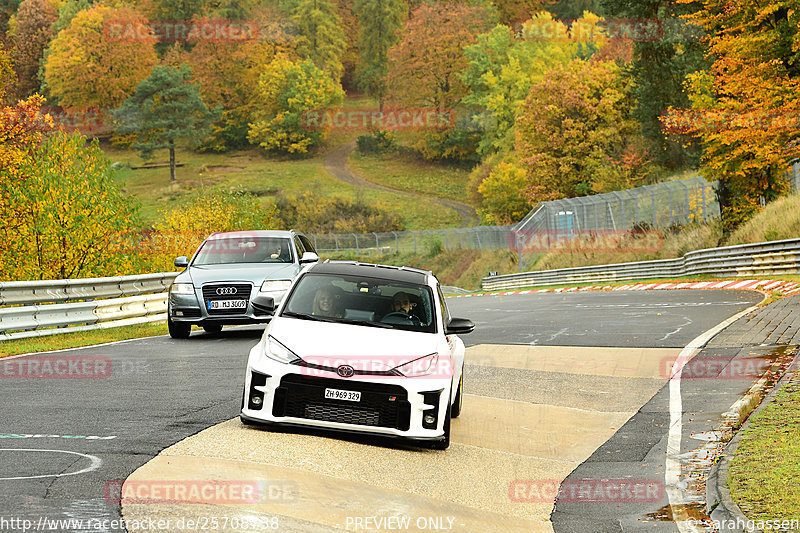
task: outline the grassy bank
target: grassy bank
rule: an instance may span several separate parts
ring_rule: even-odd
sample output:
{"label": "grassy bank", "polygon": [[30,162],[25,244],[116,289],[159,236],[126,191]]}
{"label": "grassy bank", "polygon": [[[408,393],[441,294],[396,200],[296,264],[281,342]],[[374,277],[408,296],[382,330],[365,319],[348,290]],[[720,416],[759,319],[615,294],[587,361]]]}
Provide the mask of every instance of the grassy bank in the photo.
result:
{"label": "grassy bank", "polygon": [[54,335],[44,337],[6,341],[0,341],[0,358],[8,356],[74,348],[124,340],[163,335],[167,333],[166,322],[151,323],[120,327]]}
{"label": "grassy bank", "polygon": [[800,520],[800,487],[796,481],[800,476],[800,383],[800,377],[795,376],[762,411],[751,418],[750,427],[746,430],[732,463],[728,482],[733,498],[751,520]]}
{"label": "grassy bank", "polygon": [[[422,199],[412,202],[400,195],[376,190],[359,190],[332,177],[325,171],[321,157],[295,160],[287,159],[268,159],[258,150],[254,148],[221,154],[211,153],[198,153],[181,149],[177,151],[176,160],[184,166],[178,168],[176,182],[169,182],[169,167],[136,169],[130,168],[143,165],[137,151],[124,150],[106,143],[102,148],[111,160],[120,164],[116,177],[124,186],[125,192],[136,197],[141,202],[141,213],[145,223],[152,224],[159,216],[160,211],[173,207],[198,188],[217,186],[240,189],[258,196],[264,204],[275,203],[280,195],[293,196],[309,191],[320,197],[340,196],[352,200],[358,199],[397,214],[401,219],[406,229],[432,229],[458,226],[461,220],[456,212],[443,208],[433,200]],[[164,163],[165,152],[159,152],[155,162]]]}
{"label": "grassy bank", "polygon": [[413,158],[403,153],[396,153],[379,156],[375,155],[362,155],[356,150],[351,157],[349,163],[354,172],[371,182],[395,189],[459,201],[467,204],[468,198],[466,189],[471,169],[465,167],[437,164]]}

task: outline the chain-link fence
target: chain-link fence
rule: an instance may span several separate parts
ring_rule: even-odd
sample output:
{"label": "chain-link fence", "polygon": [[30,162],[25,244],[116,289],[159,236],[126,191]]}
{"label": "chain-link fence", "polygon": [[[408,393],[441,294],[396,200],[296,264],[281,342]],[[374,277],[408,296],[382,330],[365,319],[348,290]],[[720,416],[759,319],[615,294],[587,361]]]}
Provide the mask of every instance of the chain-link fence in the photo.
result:
{"label": "chain-link fence", "polygon": [[360,234],[313,234],[307,235],[319,252],[327,254],[354,254],[358,256],[377,256],[393,253],[427,253],[433,250],[474,249],[510,249],[514,243],[511,234],[512,226],[478,226],[474,227],[433,230],[403,231],[397,232]]}

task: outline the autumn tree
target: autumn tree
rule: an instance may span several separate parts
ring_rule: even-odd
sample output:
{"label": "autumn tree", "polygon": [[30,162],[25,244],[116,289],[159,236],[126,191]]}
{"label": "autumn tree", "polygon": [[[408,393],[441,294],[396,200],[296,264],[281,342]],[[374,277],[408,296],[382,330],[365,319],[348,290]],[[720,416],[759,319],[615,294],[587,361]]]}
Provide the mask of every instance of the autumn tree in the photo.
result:
{"label": "autumn tree", "polygon": [[[797,119],[800,106],[800,41],[797,30],[800,19],[800,3],[796,0],[765,4],[751,0],[732,2],[724,0],[703,0],[701,9],[692,17],[707,33],[709,69],[689,75],[687,85],[692,111],[683,131],[700,138],[703,148],[704,174],[720,181],[719,196],[724,229],[727,233],[748,218],[759,208],[762,201],[769,202],[787,190],[785,176],[788,166],[800,153],[800,124]],[[669,114],[663,120],[668,123]]]}
{"label": "autumn tree", "polygon": [[213,232],[244,231],[255,229],[279,229],[276,205],[269,203],[263,204],[259,198],[251,194],[234,189],[218,188],[201,188],[183,199],[175,205],[161,211],[151,231],[144,232],[139,238],[142,259],[146,268],[151,271],[166,271],[174,269],[174,258],[183,255],[191,256],[207,236]]}
{"label": "autumn tree", "polygon": [[197,85],[191,83],[191,68],[184,65],[179,67],[156,66],[150,76],[138,85],[134,93],[114,114],[116,130],[119,135],[133,135],[136,139],[132,146],[141,152],[143,159],[150,159],[155,150],[168,149],[170,158],[170,181],[176,181],[175,147],[179,141],[186,141],[196,146],[203,142],[211,133],[211,124],[218,120],[221,114],[220,106],[210,111],[203,101]]}
{"label": "autumn tree", "polygon": [[13,92],[16,79],[16,75],[13,68],[13,62],[9,55],[6,51],[2,43],[0,43],[0,106],[2,106],[6,101],[11,99],[11,93]]}
{"label": "autumn tree", "polygon": [[[11,194],[11,210],[17,224],[12,235],[3,235],[4,246],[0,250],[0,270],[11,279],[63,279],[128,273],[129,258],[117,254],[114,245],[135,229],[137,212],[133,202],[118,190],[113,179],[110,163],[95,141],[87,146],[85,137],[77,133],[56,132],[41,143],[34,144],[18,168],[25,180],[3,192]],[[0,167],[0,183],[8,184],[7,169]]]}
{"label": "autumn tree", "polygon": [[[475,42],[478,35],[488,30],[492,24],[490,14],[484,7],[454,2],[440,2],[434,4],[423,3],[413,11],[405,25],[400,42],[390,50],[389,88],[393,103],[409,107],[424,107],[442,111],[455,111],[468,92],[467,86],[461,81],[460,73],[469,63],[462,49]],[[448,131],[427,132],[420,135],[415,145],[426,158],[470,159],[474,156],[478,140],[477,134],[467,128],[455,128]]]}
{"label": "autumn tree", "polygon": [[203,146],[218,151],[246,145],[259,76],[266,66],[275,56],[276,52],[287,48],[269,42],[250,40],[243,42],[216,40],[202,40],[180,59],[191,66],[193,79],[199,83],[200,93],[204,102],[213,107],[219,105],[223,108],[220,120],[212,124],[212,133]]}
{"label": "autumn tree", "polygon": [[317,118],[326,116],[325,111],[333,111],[340,107],[344,94],[340,84],[320,69],[310,60],[306,60],[294,62],[283,56],[277,56],[261,73],[254,105],[253,121],[248,136],[250,142],[271,151],[293,154],[304,154],[321,143],[326,137],[331,125]]}
{"label": "autumn tree", "polygon": [[[569,39],[569,27],[553,18],[549,13],[541,12],[528,21],[516,32],[507,26],[499,25],[490,31],[479,36],[475,44],[465,47],[464,54],[470,62],[460,77],[469,88],[469,93],[464,99],[464,104],[486,111],[483,115],[477,114],[483,130],[479,152],[483,157],[496,150],[508,151],[513,145],[513,131],[517,110],[534,84],[540,81],[546,72],[571,60],[577,52],[577,42]],[[559,39],[544,39],[537,36],[538,30],[546,26],[548,32],[564,35]],[[597,16],[585,21],[596,24]]]}
{"label": "autumn tree", "polygon": [[339,82],[343,73],[342,56],[346,47],[346,39],[343,31],[341,18],[338,13],[336,3],[332,0],[298,0],[292,12],[292,19],[298,28],[299,36],[297,40],[297,52],[302,57],[311,59],[317,66]]}
{"label": "autumn tree", "polygon": [[556,69],[545,75],[542,81],[534,86],[520,111],[516,133],[516,151],[521,167],[527,171],[528,180],[525,195],[531,203],[612,191],[637,186],[647,173],[647,156],[641,145],[639,123],[628,115],[632,104],[630,80],[621,75],[620,67],[612,62],[574,60],[566,66]]}
{"label": "autumn tree", "polygon": [[492,4],[497,11],[500,23],[504,25],[511,26],[521,23],[531,18],[533,14],[539,12],[544,8],[554,3],[554,0],[492,0]]}
{"label": "autumn tree", "polygon": [[358,42],[360,53],[360,60],[357,71],[358,86],[369,95],[378,100],[381,110],[387,93],[388,55],[389,51],[400,39],[399,33],[408,15],[408,9],[406,0],[356,0],[355,7],[360,28]]}
{"label": "autumn tree", "polygon": [[67,28],[58,34],[52,42],[45,66],[45,79],[50,92],[58,99],[61,106],[68,109],[116,109],[132,94],[139,83],[146,78],[158,60],[154,48],[154,40],[146,37],[131,42],[130,38],[117,38],[108,31],[110,23],[122,21],[134,27],[146,27],[147,20],[131,8],[113,8],[102,5],[96,5],[89,9],[78,13]]}
{"label": "autumn tree", "polygon": [[478,211],[484,223],[492,225],[506,225],[513,224],[521,220],[531,209],[533,204],[526,196],[525,191],[528,184],[527,172],[512,162],[501,162],[493,168],[487,178],[483,180],[478,189],[482,198],[482,206]]}
{"label": "autumn tree", "polygon": [[39,67],[43,52],[53,35],[51,25],[57,20],[57,12],[48,0],[25,0],[20,4],[16,19],[15,29],[12,39],[14,46],[12,55],[17,76],[17,92],[20,97],[24,98],[39,91],[40,83],[38,76]]}

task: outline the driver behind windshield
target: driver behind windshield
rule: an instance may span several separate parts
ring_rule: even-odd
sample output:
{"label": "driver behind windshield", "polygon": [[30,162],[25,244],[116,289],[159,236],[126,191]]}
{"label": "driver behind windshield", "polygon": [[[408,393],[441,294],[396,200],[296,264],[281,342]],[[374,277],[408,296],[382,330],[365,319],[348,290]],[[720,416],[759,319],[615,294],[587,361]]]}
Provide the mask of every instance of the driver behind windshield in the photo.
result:
{"label": "driver behind windshield", "polygon": [[398,292],[393,297],[393,312],[397,313],[401,313],[407,316],[411,320],[417,323],[421,322],[420,318],[416,314],[414,309],[416,305],[412,300],[411,294],[404,292]]}

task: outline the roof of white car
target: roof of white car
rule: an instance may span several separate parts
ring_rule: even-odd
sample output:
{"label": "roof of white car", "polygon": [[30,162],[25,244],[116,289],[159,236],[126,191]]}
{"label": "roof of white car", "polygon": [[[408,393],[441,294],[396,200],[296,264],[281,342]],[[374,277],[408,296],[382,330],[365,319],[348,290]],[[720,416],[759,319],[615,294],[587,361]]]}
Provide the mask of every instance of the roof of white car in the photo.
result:
{"label": "roof of white car", "polygon": [[418,284],[427,284],[429,277],[433,274],[429,271],[404,266],[402,267],[364,263],[353,261],[332,261],[329,260],[315,265],[309,271],[318,274],[340,274]]}
{"label": "roof of white car", "polygon": [[291,231],[277,230],[254,230],[250,231],[246,231],[224,232],[214,233],[207,238],[210,240],[221,239],[221,238],[252,237],[281,238],[291,238],[295,233]]}

